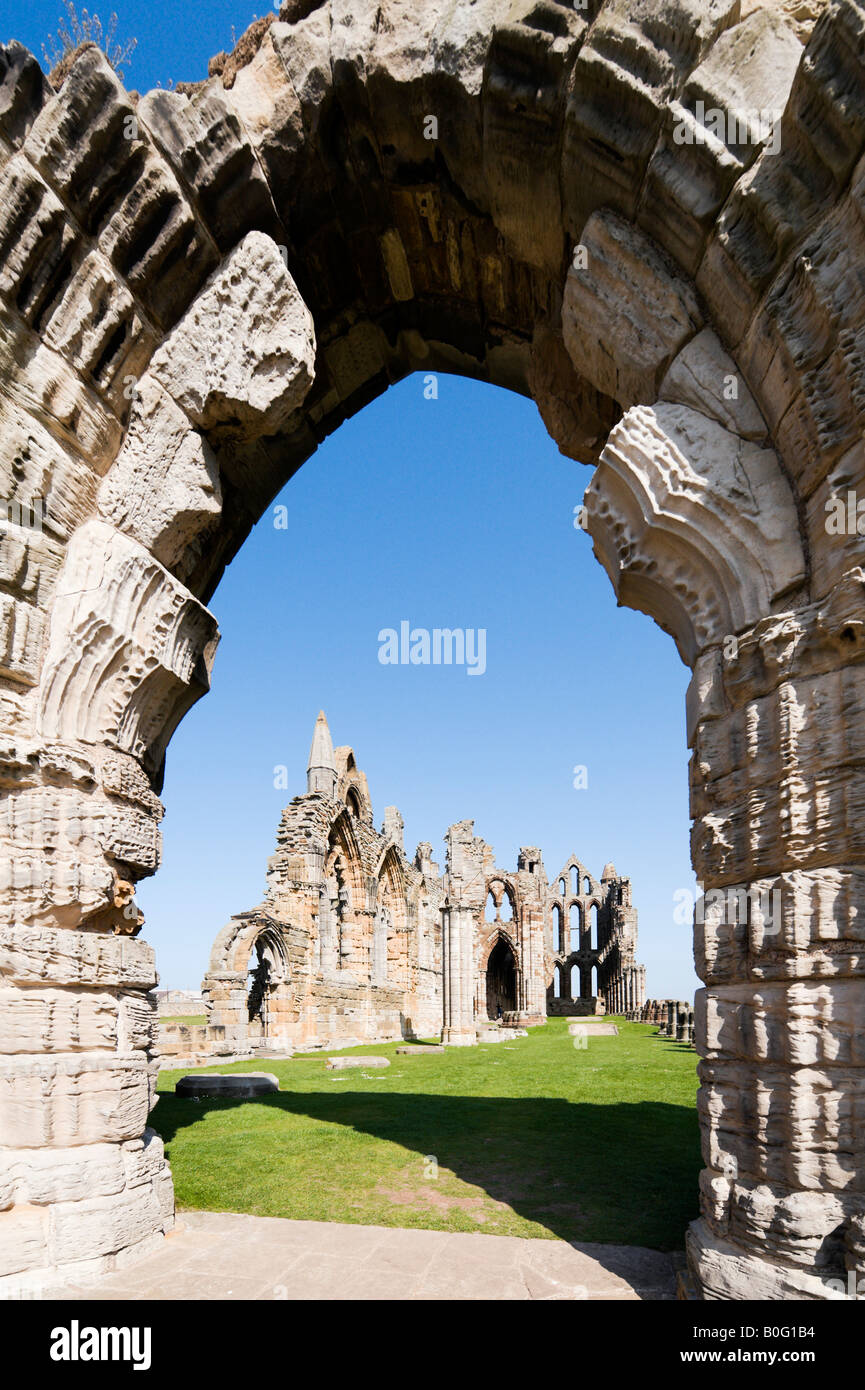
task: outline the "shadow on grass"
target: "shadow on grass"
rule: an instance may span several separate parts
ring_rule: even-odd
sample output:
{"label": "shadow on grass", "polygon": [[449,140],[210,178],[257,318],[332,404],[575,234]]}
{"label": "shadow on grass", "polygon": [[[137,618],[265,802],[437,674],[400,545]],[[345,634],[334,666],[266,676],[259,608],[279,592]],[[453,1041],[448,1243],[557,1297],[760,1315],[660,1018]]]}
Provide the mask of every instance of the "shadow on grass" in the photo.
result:
{"label": "shadow on grass", "polygon": [[[545,1097],[530,1098],[474,1097],[395,1092],[282,1092],[253,1101],[210,1100],[199,1105],[164,1093],[150,1121],[168,1144],[213,1111],[230,1112],[251,1104],[339,1126],[398,1145],[419,1155],[415,1187],[418,1204],[434,1201],[435,1185],[423,1178],[423,1159],[434,1155],[439,1166],[565,1241],[644,1245],[663,1250],[681,1249],[687,1224],[697,1215],[697,1181],[701,1165],[697,1113],[686,1106],[655,1101],[598,1105]],[[239,1208],[226,1195],[245,1187],[237,1170],[241,1165],[246,1186],[268,1136],[249,1127],[240,1144],[228,1145],[214,1200],[225,1203],[212,1209],[242,1209],[257,1214],[293,1216],[292,1210],[274,1210],[263,1182],[256,1200]],[[385,1188],[381,1199],[412,1205],[405,1193],[391,1196]],[[316,1181],[316,1173],[299,1172],[298,1181]],[[345,1220],[347,1214],[335,1211],[328,1219]],[[376,1166],[371,1153],[365,1171]]]}

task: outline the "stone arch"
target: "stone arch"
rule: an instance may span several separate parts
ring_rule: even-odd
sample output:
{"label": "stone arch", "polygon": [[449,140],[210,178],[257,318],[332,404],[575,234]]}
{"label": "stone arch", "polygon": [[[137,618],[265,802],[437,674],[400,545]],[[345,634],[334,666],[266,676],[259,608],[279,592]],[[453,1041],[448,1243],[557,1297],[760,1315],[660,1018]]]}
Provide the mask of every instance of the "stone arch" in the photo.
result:
{"label": "stone arch", "polygon": [[493,1021],[517,1013],[519,993],[517,957],[508,937],[502,933],[498,933],[487,955],[484,970],[484,977],[486,984],[486,1002],[488,1018]]}
{"label": "stone arch", "polygon": [[[277,1042],[285,1037],[291,1010],[291,971],[284,926],[260,911],[236,916],[216,935],[202,987],[209,1027],[222,1030],[220,1040],[228,1052],[241,1052],[261,1039]],[[252,958],[258,959],[259,978],[254,983],[249,980],[249,963]],[[256,984],[258,988],[253,1006],[252,994]],[[260,1026],[253,1027],[254,1017],[260,1021]]]}
{"label": "stone arch", "polygon": [[568,948],[570,952],[580,951],[586,926],[583,906],[579,900],[575,899],[568,904]]}
{"label": "stone arch", "polygon": [[554,952],[562,952],[564,941],[563,932],[563,922],[562,909],[560,903],[553,903],[551,918],[552,930],[552,948]]}
{"label": "stone arch", "polygon": [[329,827],[326,848],[325,873],[339,858],[350,895],[351,905],[360,906],[364,900],[364,888],[363,863],[351,812],[347,806],[341,808],[333,818]]}
{"label": "stone arch", "polygon": [[500,924],[494,931],[490,932],[481,946],[479,958],[479,966],[482,971],[486,970],[490,955],[499,941],[503,942],[513,954],[518,967],[520,963],[520,953],[518,940],[513,933]]}
{"label": "stone arch", "polygon": [[409,957],[409,949],[406,878],[402,862],[395,846],[390,843],[383,852],[374,878],[375,890],[373,937],[369,977],[377,983],[407,988],[412,963]]}
{"label": "stone arch", "polygon": [[587,910],[587,924],[586,929],[589,940],[593,943],[595,949],[600,950],[602,945],[601,938],[601,912],[600,907],[597,901],[592,901]]}
{"label": "stone arch", "polygon": [[[517,915],[517,896],[514,886],[508,879],[498,875],[494,875],[486,882],[485,905],[485,921],[516,921]],[[492,917],[486,917],[491,903],[493,912]],[[504,906],[508,915],[501,915]]]}
{"label": "stone arch", "polygon": [[[618,0],[593,0],[586,13],[496,1],[405,9],[377,24],[351,0],[329,0],[295,23],[273,22],[229,90],[215,78],[189,95],[152,92],[134,104],[96,48],[82,51],[56,94],[19,43],[0,48],[0,356],[3,485],[11,504],[42,499],[42,530],[10,523],[0,575],[4,857],[16,865],[0,902],[0,963],[13,1043],[1,1064],[12,1111],[0,1116],[10,1152],[43,1146],[74,1190],[91,1192],[87,1146],[141,1138],[151,1100],[151,1035],[134,1020],[156,976],[131,889],[158,866],[161,769],[173,728],[208,686],[218,632],[206,606],[223,569],[285,480],[341,421],[407,372],[460,371],[532,395],[561,450],[597,468],[586,494],[587,527],[620,601],[644,609],[671,633],[693,675],[688,700],[695,871],[705,886],[777,890],[778,917],[737,932],[713,909],[695,926],[703,1145],[702,1215],[687,1236],[691,1271],[706,1297],[826,1297],[825,1279],[863,1261],[862,1142],[853,1127],[860,1076],[852,1042],[862,998],[856,923],[862,916],[861,767],[853,755],[864,702],[865,570],[857,526],[830,535],[826,508],[862,488],[863,288],[849,272],[865,251],[865,43],[860,0],[830,0],[811,33],[781,3],[740,18],[737,0],[658,19],[652,2],[627,18]],[[92,1263],[147,1248],[172,1221],[171,1179],[150,1134],[147,1159],[100,1200],[106,1212]],[[114,1040],[82,1054],[58,1031],[47,1044],[34,988],[66,990],[75,1038],[103,985],[114,991]],[[40,1216],[21,1278],[36,1284],[76,1274],[48,1215],[22,1178],[5,1222],[35,1203]],[[745,122],[750,109],[778,107],[777,129],[741,143],[702,138],[698,113],[710,98]],[[79,1084],[99,1100],[69,1128],[62,1096]],[[14,1108],[37,1074],[50,1096],[43,1115]],[[819,1111],[820,1153],[798,1118],[803,1085]],[[774,1124],[756,1131],[749,1118],[768,1091]],[[136,1042],[115,1061],[120,1036]]]}

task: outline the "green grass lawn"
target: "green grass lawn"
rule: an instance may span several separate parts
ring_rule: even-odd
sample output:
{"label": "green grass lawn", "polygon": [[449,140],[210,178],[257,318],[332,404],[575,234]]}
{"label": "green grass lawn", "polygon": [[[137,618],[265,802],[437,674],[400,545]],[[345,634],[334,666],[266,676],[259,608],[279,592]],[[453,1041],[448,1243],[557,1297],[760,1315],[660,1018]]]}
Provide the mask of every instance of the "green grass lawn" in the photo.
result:
{"label": "green grass lawn", "polygon": [[395,1055],[396,1043],[346,1049],[346,1054],[385,1054],[392,1060],[389,1070],[327,1072],[323,1053],[205,1068],[222,1071],[266,1070],[279,1076],[280,1094],[249,1101],[177,1099],[172,1088],[188,1068],[160,1073],[160,1099],[150,1120],[166,1141],[179,1207],[252,1213],[258,1215],[635,1244],[664,1249],[682,1248],[686,1224],[697,1215],[697,1177],[701,1166],[696,1108],[696,1056],[690,1049],[655,1034],[650,1026],[619,1021],[620,1036],[589,1038],[585,1048],[574,1048],[564,1019],[552,1019],[522,1040],[405,1059]]}

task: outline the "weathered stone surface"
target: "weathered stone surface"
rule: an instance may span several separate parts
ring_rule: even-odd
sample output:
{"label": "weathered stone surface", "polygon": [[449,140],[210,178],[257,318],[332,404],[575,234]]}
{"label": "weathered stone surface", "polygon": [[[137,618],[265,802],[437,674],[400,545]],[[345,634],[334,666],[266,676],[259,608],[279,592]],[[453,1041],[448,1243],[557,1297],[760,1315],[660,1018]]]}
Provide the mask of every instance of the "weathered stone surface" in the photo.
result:
{"label": "weathered stone surface", "polygon": [[[60,353],[49,347],[27,326],[17,321],[0,307],[0,354],[8,399],[3,410],[16,413],[22,410],[33,418],[30,427],[35,434],[48,434],[58,441],[51,446],[86,456],[92,468],[101,473],[115,455],[122,435],[122,426],[97,393],[85,382]],[[52,480],[50,467],[44,474],[45,483],[61,491],[68,474]],[[68,500],[81,509],[87,506],[86,488],[78,488],[76,496]],[[37,489],[23,495],[28,502],[47,493]]]}
{"label": "weathered stone surface", "polygon": [[[45,736],[66,742],[103,743],[131,753],[149,766],[159,765],[167,740],[184,712],[209,685],[209,669],[217,639],[215,620],[143,547],[101,522],[93,520],[75,534],[58,587],[42,682],[41,727]],[[141,583],[145,572],[150,582]]]}
{"label": "weathered stone surface", "polygon": [[395,1051],[397,1056],[419,1056],[431,1054],[442,1054],[445,1050],[444,1046],[440,1045],[427,1044],[425,1045],[413,1045],[397,1047]]}
{"label": "weathered stone surface", "polygon": [[546,427],[563,454],[585,464],[595,463],[613,426],[620,417],[621,412],[616,402],[599,391],[577,373],[561,336],[545,329],[537,335],[533,344],[528,376],[528,385]]}
{"label": "weathered stone surface", "polygon": [[827,7],[829,0],[742,0],[741,15],[743,20],[753,13],[766,11],[771,14],[779,13],[792,24],[801,43],[806,44],[813,30],[814,26]]}
{"label": "weathered stone surface", "polygon": [[703,1220],[694,1222],[688,1233],[687,1242],[690,1263],[700,1281],[703,1297],[710,1300],[740,1298],[744,1289],[750,1288],[753,1300],[842,1300],[848,1297],[847,1292],[840,1292],[827,1277],[766,1260],[765,1256],[749,1253],[734,1242],[720,1240],[711,1233]]}
{"label": "weathered stone surface", "polygon": [[507,22],[495,26],[485,69],[483,97],[483,152],[487,189],[496,223],[521,257],[533,265],[548,265],[558,274],[564,256],[561,185],[558,163],[558,146],[567,75],[587,31],[589,16],[561,8],[544,8],[525,0],[511,7]]}
{"label": "weathered stone surface", "polygon": [[184,308],[217,261],[216,249],[199,227],[174,175],[142,136],[135,109],[103,53],[95,44],[82,49],[59,93],[42,108],[22,149],[72,211],[85,233],[98,237],[101,249],[158,323],[167,327]]}
{"label": "weathered stone surface", "polygon": [[0,1211],[0,1277],[20,1273],[48,1264],[47,1231],[47,1216],[44,1210],[37,1207],[19,1206],[10,1210]]}
{"label": "weathered stone surface", "polygon": [[51,1212],[51,1256],[56,1264],[93,1259],[136,1244],[163,1226],[162,1214],[154,1188],[148,1184],[121,1193],[55,1205]]}
{"label": "weathered stone surface", "polygon": [[172,91],[157,90],[149,93],[138,102],[137,113],[191,194],[220,251],[229,251],[253,228],[268,234],[279,244],[285,243],[285,234],[277,218],[270,190],[242,124],[226,100],[220,83],[211,80],[191,97]]}
{"label": "weathered stone surface", "polygon": [[265,234],[251,231],[235,249],[152,359],[151,370],[195,423],[206,430],[218,426],[242,431],[247,438],[274,431],[302,403],[314,376],[315,337],[312,319],[274,243]]}
{"label": "weathered stone surface", "polygon": [[140,382],[124,444],[99,493],[100,513],[109,523],[140,541],[164,567],[173,570],[189,554],[194,541],[221,511],[222,498],[218,465],[212,450],[157,380],[148,373]]}
{"label": "weathered stone surface", "polygon": [[106,1056],[93,1054],[7,1057],[0,1059],[0,1125],[8,1148],[68,1147],[136,1138],[141,1134],[150,1108],[151,1080],[146,1059],[140,1054]]}
{"label": "weathered stone surface", "polygon": [[21,43],[14,41],[0,46],[0,130],[7,141],[14,147],[20,144],[48,95],[47,82],[38,61]]}
{"label": "weathered stone surface", "polygon": [[[0,1088],[3,1151],[4,1282],[101,1273],[147,1250],[173,1220],[170,1179],[159,1148],[138,1149],[155,1074],[152,954],[139,943],[133,881],[159,864],[157,784],[170,732],[208,681],[216,628],[202,603],[273,496],[328,432],[407,371],[459,371],[532,394],[563,451],[601,464],[591,490],[593,536],[621,599],[653,613],[695,669],[688,700],[694,866],[706,887],[780,894],[775,917],[709,906],[694,935],[707,996],[697,1004],[705,1171],[689,1262],[705,1297],[831,1297],[826,1280],[865,1261],[860,1133],[865,691],[865,590],[855,504],[865,485],[862,439],[865,217],[865,32],[861,0],[737,4],[737,0],[600,0],[589,9],[501,0],[329,4],[295,6],[245,38],[218,83],[134,101],[94,45],[83,50],[54,94],[20,44],[0,47],[0,489],[7,504],[44,503],[42,528],[0,524],[0,966],[5,1020]],[[387,1020],[387,1037],[416,1036],[439,1005],[447,1043],[473,1046],[484,1005],[474,900],[441,909],[428,856],[414,865],[396,850],[356,883],[339,873],[371,857],[377,833],[338,827],[338,813],[321,822],[314,856],[287,836],[265,907],[232,924],[216,952],[213,1005],[226,1013],[219,1046],[231,1048],[250,1031],[233,954],[262,935],[269,911],[304,893],[307,912],[285,949],[299,955],[321,910],[323,955],[303,976],[326,1036],[367,1038],[370,1017]],[[492,894],[517,893],[532,961],[515,1015],[542,1016],[551,969],[569,958],[549,945],[551,898],[484,863],[488,848],[465,825],[452,827],[451,850]],[[633,957],[635,909],[622,903],[601,1002],[582,989],[573,1007],[638,1012],[644,983]],[[39,1205],[26,1193],[15,1149],[82,1156],[34,1178]],[[829,533],[825,514],[840,490],[853,496],[853,525]],[[299,1023],[283,987],[272,991],[276,1020],[287,1035]],[[126,1185],[111,1192],[106,1143],[123,1151]],[[691,1033],[685,1001],[668,1001],[676,1046]],[[359,922],[383,907],[375,965]],[[772,132],[758,130],[754,108],[785,107]],[[713,107],[729,121],[703,141]],[[587,264],[565,265],[582,239]]]}
{"label": "weathered stone surface", "polygon": [[745,440],[764,441],[768,435],[768,428],[744,380],[712,329],[706,328],[689,341],[676,356],[661,383],[659,394],[660,400],[684,405],[717,421],[730,431]]}
{"label": "weathered stone surface", "polygon": [[117,1002],[107,993],[96,993],[83,997],[53,987],[27,991],[0,988],[0,1053],[74,1052],[101,1049],[115,1050],[117,1046]]}
{"label": "weathered stone surface", "polygon": [[613,430],[585,498],[590,533],[620,600],[650,613],[675,639],[683,659],[690,665],[701,650],[747,628],[783,594],[799,586],[806,574],[793,497],[773,451],[749,442],[685,406],[663,402],[652,408],[634,407]]}
{"label": "weathered stone surface", "polygon": [[105,1143],[64,1149],[36,1149],[28,1151],[0,1152],[0,1209],[16,1204],[49,1206],[57,1202],[69,1202],[121,1192],[126,1182],[122,1148],[118,1145]]}
{"label": "weathered stone surface", "polygon": [[616,214],[604,211],[591,216],[581,239],[586,265],[579,264],[580,250],[567,276],[562,313],[563,339],[576,371],[606,395],[614,398],[623,408],[656,400],[662,377],[673,357],[703,324],[694,291],[645,235]]}
{"label": "weathered stone surface", "polygon": [[764,147],[773,143],[801,56],[801,46],[794,30],[777,7],[762,7],[721,35],[666,110],[658,143],[648,167],[637,219],[647,232],[672,250],[680,266],[692,275],[697,271],[710,231],[730,190]]}
{"label": "weathered stone surface", "polygon": [[45,330],[44,341],[56,349],[82,372],[86,373],[117,415],[123,417],[127,411],[129,386],[141,373],[158,340],[144,321],[132,295],[116,271],[99,251],[93,251],[83,261],[69,281],[64,293]]}
{"label": "weathered stone surface", "polygon": [[55,985],[153,988],[157,981],[153,948],[143,941],[110,935],[89,934],[47,927],[15,927],[0,925],[0,979],[27,985],[43,982]]}
{"label": "weathered stone surface", "polygon": [[274,1093],[280,1089],[278,1079],[274,1074],[259,1072],[224,1074],[196,1073],[178,1079],[174,1092],[179,1096],[190,1098],[203,1097],[230,1098],[241,1099]]}
{"label": "weathered stone surface", "polygon": [[676,0],[664,9],[662,23],[651,4],[632,5],[628,0],[609,0],[601,6],[570,77],[564,125],[563,171],[566,221],[575,239],[579,237],[589,215],[604,204],[630,218],[635,210],[648,162],[655,146],[665,108],[687,75],[699,64],[720,34],[739,18],[739,5],[728,0]]}

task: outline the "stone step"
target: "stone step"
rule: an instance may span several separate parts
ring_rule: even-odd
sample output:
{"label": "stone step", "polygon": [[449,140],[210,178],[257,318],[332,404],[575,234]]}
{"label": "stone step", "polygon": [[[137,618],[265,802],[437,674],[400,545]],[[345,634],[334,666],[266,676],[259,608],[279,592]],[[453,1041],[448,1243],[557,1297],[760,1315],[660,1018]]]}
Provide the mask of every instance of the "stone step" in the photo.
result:
{"label": "stone step", "polygon": [[181,1077],[175,1088],[175,1095],[188,1098],[214,1097],[225,1098],[250,1098],[279,1091],[279,1079],[273,1074],[261,1072],[224,1074],[218,1073],[198,1073]]}

